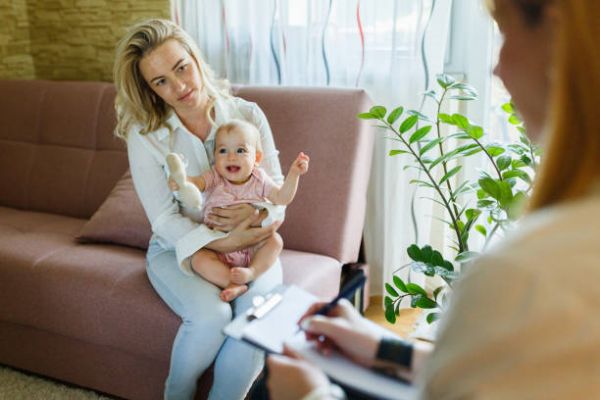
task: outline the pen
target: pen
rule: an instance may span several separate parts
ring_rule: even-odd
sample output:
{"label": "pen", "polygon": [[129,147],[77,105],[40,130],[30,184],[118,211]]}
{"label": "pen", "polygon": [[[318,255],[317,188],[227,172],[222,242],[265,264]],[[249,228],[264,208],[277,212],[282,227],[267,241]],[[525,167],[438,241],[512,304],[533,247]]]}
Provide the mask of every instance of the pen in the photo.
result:
{"label": "pen", "polygon": [[346,298],[353,294],[356,290],[363,286],[366,280],[366,276],[363,274],[358,274],[350,280],[340,291],[338,295],[331,301],[318,310],[314,315],[327,315],[337,304],[342,298]]}

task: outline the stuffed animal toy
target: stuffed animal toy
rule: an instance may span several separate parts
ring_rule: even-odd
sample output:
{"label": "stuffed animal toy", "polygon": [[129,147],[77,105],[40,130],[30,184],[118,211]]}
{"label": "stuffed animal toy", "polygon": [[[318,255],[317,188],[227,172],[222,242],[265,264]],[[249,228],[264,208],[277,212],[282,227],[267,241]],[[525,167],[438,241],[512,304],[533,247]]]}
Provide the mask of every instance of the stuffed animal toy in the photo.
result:
{"label": "stuffed animal toy", "polygon": [[166,158],[166,160],[170,173],[170,178],[175,181],[178,186],[179,199],[183,205],[192,208],[202,208],[202,195],[198,188],[192,183],[188,181],[184,163],[178,154],[174,153],[169,153]]}

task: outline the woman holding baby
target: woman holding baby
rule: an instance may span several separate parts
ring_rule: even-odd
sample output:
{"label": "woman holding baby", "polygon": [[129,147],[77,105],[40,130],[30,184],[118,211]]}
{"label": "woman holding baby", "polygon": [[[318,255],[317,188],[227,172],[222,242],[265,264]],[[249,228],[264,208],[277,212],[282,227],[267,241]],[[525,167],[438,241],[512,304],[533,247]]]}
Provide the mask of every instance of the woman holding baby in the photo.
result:
{"label": "woman holding baby", "polygon": [[[133,26],[126,34],[117,47],[114,77],[117,93],[117,136],[126,140],[131,171],[135,188],[152,226],[153,234],[147,253],[147,271],[150,282],[163,300],[183,320],[172,347],[170,370],[165,386],[165,399],[190,399],[194,397],[198,378],[215,361],[214,382],[209,395],[209,399],[242,399],[263,366],[263,354],[249,345],[226,338],[221,330],[234,316],[250,307],[253,296],[265,293],[282,282],[281,264],[275,256],[273,266],[243,276],[245,290],[234,293],[239,296],[229,303],[219,298],[228,276],[222,276],[219,284],[213,284],[194,271],[202,270],[203,263],[214,254],[226,254],[272,242],[283,216],[282,209],[266,203],[261,213],[251,204],[243,203],[228,207],[214,207],[204,216],[202,210],[181,204],[171,191],[166,157],[170,152],[182,155],[188,176],[198,177],[210,170],[215,160],[215,135],[217,127],[233,119],[249,122],[256,130],[259,142],[252,150],[253,154],[261,153],[253,162],[257,167],[259,161],[265,176],[278,188],[285,182],[270,128],[264,114],[256,104],[231,96],[227,82],[216,79],[210,69],[203,61],[193,40],[174,23],[164,20],[149,20]],[[273,223],[262,223],[266,217]]]}

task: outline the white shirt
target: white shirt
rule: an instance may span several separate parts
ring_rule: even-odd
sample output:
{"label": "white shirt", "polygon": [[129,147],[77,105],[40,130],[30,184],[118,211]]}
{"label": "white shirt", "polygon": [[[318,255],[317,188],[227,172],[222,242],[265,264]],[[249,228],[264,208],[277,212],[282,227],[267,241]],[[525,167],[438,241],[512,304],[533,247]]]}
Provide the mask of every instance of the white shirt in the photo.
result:
{"label": "white shirt", "polygon": [[[163,127],[144,135],[140,134],[140,126],[133,126],[127,137],[127,144],[130,167],[135,188],[151,224],[154,238],[166,249],[175,249],[178,264],[186,274],[192,275],[190,257],[197,251],[213,241],[225,237],[224,233],[213,230],[201,223],[201,211],[183,207],[168,187],[168,169],[165,158],[170,151],[183,155],[188,176],[197,176],[208,170],[214,161],[214,142],[216,127],[234,118],[246,120],[255,125],[260,132],[263,155],[261,166],[279,186],[283,183],[283,177],[271,130],[265,115],[255,103],[248,102],[240,98],[233,97],[228,99],[220,99],[215,102],[215,124],[204,142],[188,130],[174,112],[166,121],[173,131],[172,137],[168,128]],[[264,226],[276,220],[282,220],[285,208],[261,202],[260,206],[267,208],[269,217],[262,222]]]}
{"label": "white shirt", "polygon": [[600,281],[600,190],[585,198],[553,206],[532,214],[524,220],[522,226],[494,250],[484,256],[467,271],[455,287],[452,304],[445,317],[436,346],[422,377],[425,383],[422,397],[428,399],[597,399],[600,392],[600,321],[596,315],[600,306],[598,285]]}

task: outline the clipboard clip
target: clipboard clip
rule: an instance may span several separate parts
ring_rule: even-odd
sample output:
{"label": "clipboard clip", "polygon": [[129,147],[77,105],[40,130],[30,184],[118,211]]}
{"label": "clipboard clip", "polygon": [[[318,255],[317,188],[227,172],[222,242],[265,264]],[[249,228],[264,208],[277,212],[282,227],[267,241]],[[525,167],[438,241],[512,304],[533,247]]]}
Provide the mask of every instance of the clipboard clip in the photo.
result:
{"label": "clipboard clip", "polygon": [[261,296],[256,296],[253,300],[254,307],[250,308],[247,312],[247,320],[251,321],[256,319],[260,319],[266,315],[282,301],[283,295],[277,292],[269,294],[265,297]]}

